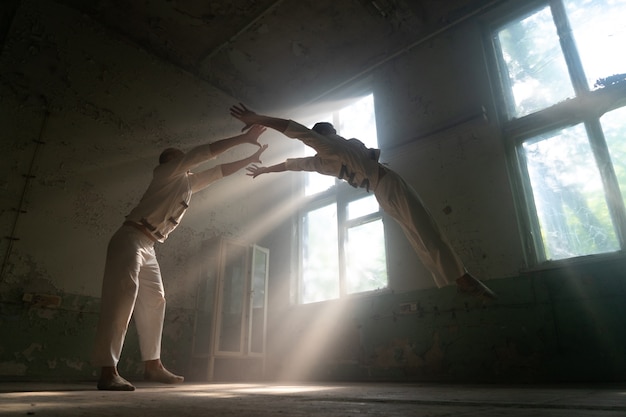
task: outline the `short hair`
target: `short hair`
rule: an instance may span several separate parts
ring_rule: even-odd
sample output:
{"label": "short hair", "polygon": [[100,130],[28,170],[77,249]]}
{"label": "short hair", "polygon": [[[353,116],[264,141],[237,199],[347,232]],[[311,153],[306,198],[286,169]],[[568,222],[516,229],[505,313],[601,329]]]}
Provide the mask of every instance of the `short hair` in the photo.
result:
{"label": "short hair", "polygon": [[169,161],[172,153],[180,150],[176,148],[168,148],[164,150],[163,150],[159,157],[159,164],[162,164]]}
{"label": "short hair", "polygon": [[335,134],[337,133],[334,127],[331,123],[327,122],[318,122],[313,126],[312,130],[322,135]]}

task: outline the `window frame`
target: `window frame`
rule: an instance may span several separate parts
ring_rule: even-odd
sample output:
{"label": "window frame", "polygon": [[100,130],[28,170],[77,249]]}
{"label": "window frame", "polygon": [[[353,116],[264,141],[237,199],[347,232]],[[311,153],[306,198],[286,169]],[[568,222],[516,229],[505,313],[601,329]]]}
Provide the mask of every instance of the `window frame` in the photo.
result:
{"label": "window frame", "polygon": [[[533,268],[573,261],[581,258],[623,255],[626,247],[626,212],[618,181],[600,123],[601,116],[608,112],[626,106],[626,82],[593,90],[588,86],[582,62],[575,45],[574,36],[569,26],[563,0],[536,0],[515,8],[510,1],[500,10],[490,14],[484,22],[484,43],[487,47],[486,56],[496,107],[496,119],[501,128],[507,159],[507,165],[515,202],[526,267]],[[582,123],[584,125],[603,184],[604,193],[620,247],[617,253],[602,253],[555,260],[547,259],[523,148],[523,144],[531,138]],[[506,65],[503,61],[497,37],[498,30],[515,21],[519,21],[546,6],[550,8],[574,91],[574,97],[518,118],[511,116],[512,89],[508,79]]]}

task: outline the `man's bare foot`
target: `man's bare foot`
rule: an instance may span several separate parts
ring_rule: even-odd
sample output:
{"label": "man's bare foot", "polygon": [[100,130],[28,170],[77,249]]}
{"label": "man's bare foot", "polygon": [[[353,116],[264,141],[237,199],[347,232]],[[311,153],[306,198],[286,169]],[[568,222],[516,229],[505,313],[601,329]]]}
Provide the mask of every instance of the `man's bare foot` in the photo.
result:
{"label": "man's bare foot", "polygon": [[158,360],[146,361],[145,366],[144,379],[147,381],[158,382],[166,384],[179,384],[184,382],[184,377],[182,376],[176,375],[167,370],[161,363],[160,359],[156,359]]}
{"label": "man's bare foot", "polygon": [[100,390],[117,391],[134,391],[135,387],[129,382],[117,374],[111,375],[101,376],[97,384],[97,388]]}

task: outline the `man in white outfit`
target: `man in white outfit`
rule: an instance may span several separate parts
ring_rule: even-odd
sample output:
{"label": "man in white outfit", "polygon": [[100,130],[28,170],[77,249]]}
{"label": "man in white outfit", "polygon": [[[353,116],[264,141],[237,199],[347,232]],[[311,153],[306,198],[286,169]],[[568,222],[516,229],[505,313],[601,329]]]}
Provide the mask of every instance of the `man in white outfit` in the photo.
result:
{"label": "man in white outfit", "polygon": [[456,283],[458,291],[485,298],[496,298],[495,294],[481,282],[468,273],[463,263],[455,252],[414,189],[395,172],[377,161],[381,150],[368,148],[358,139],[346,139],[338,135],[332,124],[325,122],[318,123],[311,129],[291,120],[259,115],[240,104],[230,108],[231,115],[245,123],[244,130],[253,125],[263,125],[283,133],[288,137],[298,139],[318,152],[315,156],[304,158],[292,158],[270,167],[254,166],[248,168],[249,174],[254,177],[266,173],[288,171],[309,171],[337,177],[346,181],[354,187],[359,187],[373,192],[382,209],[399,223],[407,238],[422,262],[431,272],[437,286],[442,287]]}
{"label": "man in white outfit", "polygon": [[[158,166],[153,170],[153,179],[137,206],[126,216],[126,220],[112,237],[108,246],[102,289],[101,308],[94,350],[94,364],[102,368],[97,387],[102,390],[132,391],[136,388],[118,373],[117,368],[131,315],[136,323],[142,359],[145,363],[144,376],[146,380],[171,384],[182,383],[184,378],[168,371],[160,361],[162,331],[166,304],[159,265],[155,255],[154,243],[163,243],[180,222],[188,207],[192,195],[220,179],[236,172],[252,163],[260,163],[260,156],[267,146],[259,143],[258,138],[266,129],[261,126],[253,126],[244,134],[198,146],[185,153],[179,149],[169,148],[161,153]],[[258,150],[247,158],[213,167],[197,173],[191,173],[191,169],[235,146],[246,143],[258,146]]]}

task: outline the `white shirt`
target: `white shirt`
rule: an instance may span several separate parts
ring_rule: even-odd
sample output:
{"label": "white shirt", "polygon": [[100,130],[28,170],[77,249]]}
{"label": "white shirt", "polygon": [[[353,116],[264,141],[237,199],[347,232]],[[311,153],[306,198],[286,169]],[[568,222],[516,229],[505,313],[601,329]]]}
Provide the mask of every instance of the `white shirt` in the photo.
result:
{"label": "white shirt", "polygon": [[315,157],[287,159],[285,167],[289,170],[316,171],[323,174],[336,176],[341,179],[345,180],[354,187],[361,187],[374,190],[378,183],[379,166],[378,162],[379,150],[367,147],[357,139],[346,139],[336,134],[327,136],[319,134],[294,121],[290,120],[287,128],[284,133],[287,137],[296,138],[317,151]]}
{"label": "white shirt", "polygon": [[127,215],[126,219],[142,225],[153,234],[157,241],[164,242],[168,236],[178,225],[189,206],[191,195],[223,177],[221,166],[214,167],[195,174],[188,170],[206,161],[214,158],[208,145],[202,145],[191,150],[183,156],[159,165],[153,170],[153,179],[136,207]]}

